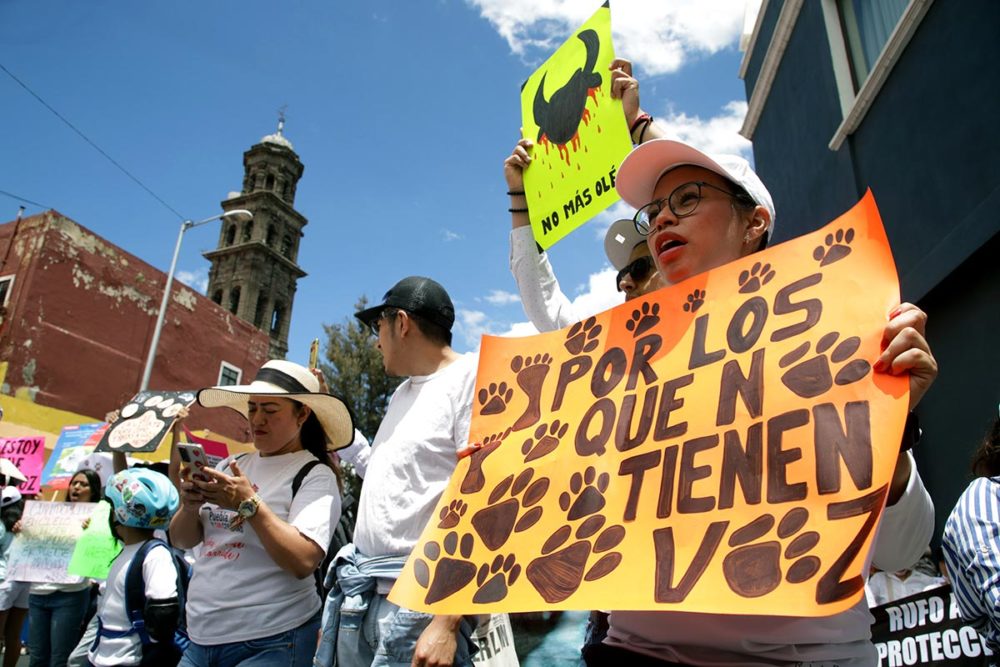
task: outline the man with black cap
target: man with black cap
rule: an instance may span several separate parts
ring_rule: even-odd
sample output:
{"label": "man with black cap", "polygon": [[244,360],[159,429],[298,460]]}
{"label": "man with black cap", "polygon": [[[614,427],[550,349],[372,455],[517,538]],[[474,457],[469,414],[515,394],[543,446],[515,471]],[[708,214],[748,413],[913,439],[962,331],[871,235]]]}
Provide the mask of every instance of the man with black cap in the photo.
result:
{"label": "man with black cap", "polygon": [[323,634],[316,664],[330,664],[335,651],[338,666],[383,665],[471,665],[469,638],[475,626],[462,616],[435,616],[401,609],[385,599],[408,556],[416,544],[456,466],[458,451],[467,445],[477,362],[476,355],[460,355],[451,348],[451,332],[455,315],[452,301],[442,286],[429,278],[412,276],[399,281],[385,295],[381,304],[355,314],[375,334],[387,374],[408,378],[395,390],[372,445],[369,464],[359,503],[353,544],[340,551],[330,572],[338,576],[324,611]]}

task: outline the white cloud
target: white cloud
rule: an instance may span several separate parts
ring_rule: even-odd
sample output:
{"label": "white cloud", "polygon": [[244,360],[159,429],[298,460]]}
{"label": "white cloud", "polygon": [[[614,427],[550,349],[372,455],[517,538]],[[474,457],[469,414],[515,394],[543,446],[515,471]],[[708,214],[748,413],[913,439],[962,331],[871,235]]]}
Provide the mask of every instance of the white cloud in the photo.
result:
{"label": "white cloud", "polygon": [[484,312],[480,311],[459,308],[456,312],[456,321],[454,327],[454,333],[458,334],[470,348],[478,349],[480,337],[484,334],[491,333],[491,326],[492,322]]}
{"label": "white cloud", "polygon": [[669,137],[676,139],[709,153],[739,154],[751,160],[752,143],[739,134],[739,130],[743,123],[747,110],[747,102],[739,100],[733,100],[724,106],[720,114],[707,119],[676,111],[672,108],[668,108],[665,114],[656,119],[656,123],[665,129]]}
{"label": "white cloud", "polygon": [[507,291],[494,289],[486,296],[482,298],[484,300],[492,305],[499,306],[508,305],[516,303],[520,303],[521,300],[519,295]]}
{"label": "white cloud", "polygon": [[206,292],[208,280],[208,268],[200,268],[193,271],[189,271],[181,270],[176,272],[175,276],[177,281],[182,283],[204,295]]}
{"label": "white cloud", "polygon": [[462,239],[463,237],[459,234],[450,230],[446,229],[442,229],[442,237],[445,242],[448,242]]}
{"label": "white cloud", "polygon": [[[672,0],[668,2],[649,2],[641,0],[619,0],[612,4],[612,30],[617,53],[640,65],[646,74],[654,75],[677,71],[691,56],[709,55],[738,42],[743,27],[745,0],[716,0],[709,6],[702,0]],[[541,62],[595,11],[598,3],[587,3],[576,0],[465,0],[490,22],[514,53],[528,60]]]}

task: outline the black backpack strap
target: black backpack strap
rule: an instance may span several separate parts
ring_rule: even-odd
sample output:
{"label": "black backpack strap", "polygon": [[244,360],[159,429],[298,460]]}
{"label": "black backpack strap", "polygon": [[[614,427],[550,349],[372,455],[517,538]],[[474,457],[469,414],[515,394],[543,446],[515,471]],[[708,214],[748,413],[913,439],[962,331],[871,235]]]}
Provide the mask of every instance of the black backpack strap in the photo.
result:
{"label": "black backpack strap", "polygon": [[322,462],[317,459],[313,459],[302,466],[293,479],[291,487],[293,500],[299,490],[305,478],[316,466],[323,465]]}
{"label": "black backpack strap", "polygon": [[138,634],[143,645],[150,644],[150,638],[146,630],[143,614],[146,602],[145,585],[143,573],[143,564],[149,551],[158,546],[162,546],[170,551],[169,545],[161,539],[153,538],[143,543],[130,562],[126,572],[125,581],[125,609],[133,630]]}

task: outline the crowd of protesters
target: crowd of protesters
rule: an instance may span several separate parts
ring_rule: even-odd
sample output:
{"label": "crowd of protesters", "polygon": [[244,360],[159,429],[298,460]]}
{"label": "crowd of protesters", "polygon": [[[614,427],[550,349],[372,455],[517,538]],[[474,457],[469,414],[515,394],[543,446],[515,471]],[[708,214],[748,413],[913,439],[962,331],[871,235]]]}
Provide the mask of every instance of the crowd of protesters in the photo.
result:
{"label": "crowd of protesters", "polygon": [[[281,359],[266,362],[249,385],[203,388],[196,397],[201,406],[234,410],[248,419],[254,452],[230,457],[213,467],[179,466],[174,447],[169,475],[115,463],[115,474],[102,489],[95,472],[83,469],[70,480],[69,502],[109,501],[111,530],[124,547],[103,583],[89,624],[92,581],[32,585],[6,580],[0,586],[0,630],[6,643],[5,667],[17,661],[20,627],[27,614],[31,666],[177,664],[193,667],[252,665],[471,665],[476,648],[473,635],[484,618],[425,614],[396,606],[386,596],[434,511],[468,441],[477,363],[475,354],[458,354],[450,345],[456,310],[445,288],[430,278],[411,276],[397,281],[377,305],[354,314],[373,334],[387,374],[402,377],[370,446],[354,426],[348,398],[331,395],[317,372]],[[627,60],[611,64],[612,96],[620,98],[635,147],[617,169],[616,191],[637,214],[610,226],[604,246],[625,299],[635,298],[763,250],[773,237],[778,212],[766,187],[743,157],[710,154],[668,138],[639,105],[638,85]],[[764,611],[758,615],[727,616],[702,613],[616,610],[594,611],[581,657],[588,665],[871,665],[878,662],[870,639],[868,603],[863,598],[852,609],[826,617],[790,617]],[[980,474],[949,519],[944,551],[962,610],[997,649],[999,600],[997,439],[995,431],[979,458]],[[511,214],[511,267],[528,317],[540,331],[555,330],[581,320],[531,236],[523,175],[532,164],[533,141],[521,138],[503,163]],[[933,531],[934,508],[907,445],[900,449],[871,557],[872,567],[905,579],[924,552]],[[928,316],[905,302],[888,314],[876,371],[909,377],[911,412],[934,381],[938,369],[924,334]],[[341,514],[342,478],[332,451],[340,450],[368,480],[360,495],[353,542],[335,553],[327,553]],[[6,486],[0,508],[0,575],[24,504],[16,489]]]}

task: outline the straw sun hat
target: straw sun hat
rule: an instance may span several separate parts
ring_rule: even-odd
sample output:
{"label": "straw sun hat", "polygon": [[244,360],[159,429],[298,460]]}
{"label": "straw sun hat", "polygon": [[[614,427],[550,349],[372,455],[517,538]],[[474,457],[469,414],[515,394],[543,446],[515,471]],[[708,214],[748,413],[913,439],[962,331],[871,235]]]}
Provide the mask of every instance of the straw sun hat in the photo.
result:
{"label": "straw sun hat", "polygon": [[249,395],[277,396],[294,400],[309,406],[318,419],[326,435],[328,449],[332,451],[348,446],[353,441],[354,433],[353,417],[345,402],[337,396],[319,392],[319,381],[307,368],[289,361],[279,360],[270,360],[263,365],[252,382],[246,385],[218,386],[199,390],[197,399],[199,404],[205,407],[228,407],[247,417],[247,400]]}

